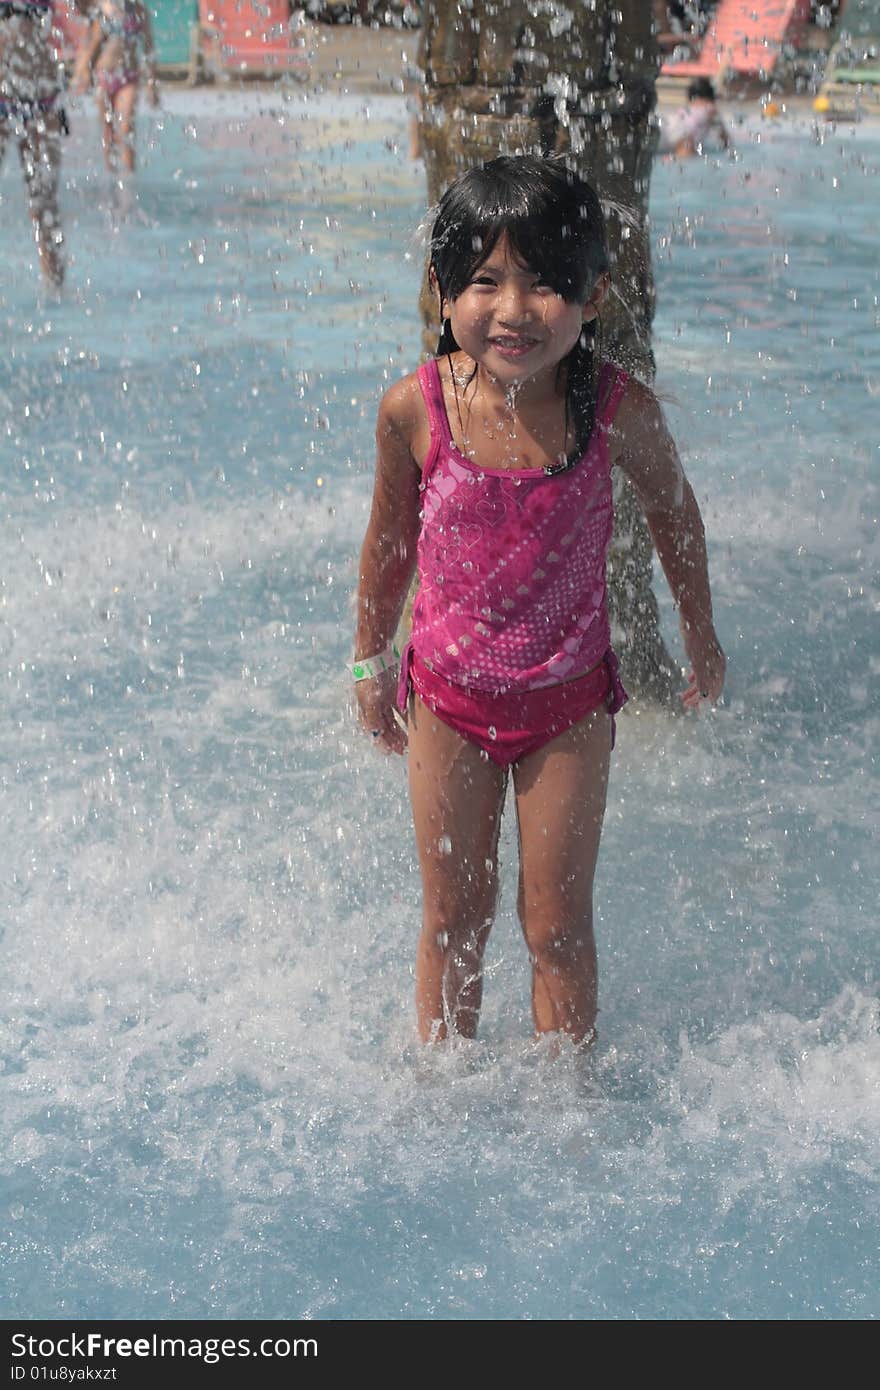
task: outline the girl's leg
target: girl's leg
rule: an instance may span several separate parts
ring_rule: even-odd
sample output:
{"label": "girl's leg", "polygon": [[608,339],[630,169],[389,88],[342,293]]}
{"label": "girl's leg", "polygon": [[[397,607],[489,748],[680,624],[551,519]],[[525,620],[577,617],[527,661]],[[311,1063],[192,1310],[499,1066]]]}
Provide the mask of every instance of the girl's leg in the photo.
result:
{"label": "girl's leg", "polygon": [[138,93],[138,84],[130,81],[116,93],[113,103],[115,118],[115,135],[120,161],[123,169],[128,172],[133,172],[135,167],[135,110]]}
{"label": "girl's leg", "polygon": [[116,171],[116,151],[114,125],[114,111],[112,99],[104,88],[99,83],[96,93],[96,97],[101,125],[102,144],[105,166],[111,173]]}
{"label": "girl's leg", "polygon": [[506,785],[506,771],[489,761],[479,749],[437,718],[416,696],[411,702],[409,721],[409,779],[415,831],[423,886],[423,917],[416,964],[416,999],[419,1036],[425,1042],[442,1040],[451,1031],[466,1037],[475,1037],[482,996],[482,957],[493,919],[497,892],[497,846]]}
{"label": "girl's leg", "polygon": [[64,265],[62,253],[62,236],[58,205],[58,191],[61,155],[61,130],[60,119],[55,111],[51,111],[43,118],[29,122],[20,144],[20,154],[41,269],[46,280],[55,288],[61,288],[64,276]]}
{"label": "girl's leg", "polygon": [[612,724],[604,707],[515,765],[514,773],[520,852],[519,916],[532,961],[533,975],[532,1003],[536,1033],[563,1032],[577,1042],[591,1039],[597,1011],[597,970],[592,915],[592,889],[606,799]]}

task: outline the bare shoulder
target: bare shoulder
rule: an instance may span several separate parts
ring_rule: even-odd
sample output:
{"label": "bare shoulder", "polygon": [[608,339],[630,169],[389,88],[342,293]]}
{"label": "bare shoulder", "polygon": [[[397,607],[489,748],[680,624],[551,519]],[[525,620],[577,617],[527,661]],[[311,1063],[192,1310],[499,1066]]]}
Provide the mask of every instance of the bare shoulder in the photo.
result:
{"label": "bare shoulder", "polygon": [[669,436],[661,404],[654,391],[647,385],[634,377],[629,377],[609,430],[609,447],[613,463],[620,463],[626,454],[650,451],[659,444],[665,447]]}
{"label": "bare shoulder", "polygon": [[634,486],[646,511],[668,507],[672,503],[677,505],[686,481],[674,440],[668,427],[660,400],[650,386],[631,378],[620,401],[609,443],[612,462],[618,466]]}
{"label": "bare shoulder", "polygon": [[377,443],[380,449],[394,449],[399,452],[404,449],[420,470],[429,452],[431,441],[431,427],[417,372],[413,372],[393,384],[385,393],[380,403],[377,421]]}
{"label": "bare shoulder", "polygon": [[412,372],[394,383],[384,394],[379,405],[377,421],[377,432],[389,432],[410,440],[425,413],[417,372]]}
{"label": "bare shoulder", "polygon": [[662,409],[658,398],[652,388],[635,377],[629,376],[615,416],[615,425],[622,429],[635,426],[644,421],[652,422],[662,418]]}

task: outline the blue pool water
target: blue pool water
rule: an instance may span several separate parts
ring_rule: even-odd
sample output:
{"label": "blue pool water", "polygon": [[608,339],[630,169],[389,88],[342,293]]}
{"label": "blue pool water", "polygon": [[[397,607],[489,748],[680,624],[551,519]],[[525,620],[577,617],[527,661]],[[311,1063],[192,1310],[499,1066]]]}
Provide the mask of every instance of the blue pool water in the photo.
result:
{"label": "blue pool water", "polygon": [[0,1235],[4,1316],[71,1318],[862,1318],[878,1316],[880,1083],[877,986],[878,549],[877,132],[741,124],[738,160],[657,165],[653,188],[660,383],[708,524],[720,632],[731,662],[727,705],[699,722],[646,713],[621,720],[597,892],[602,989],[601,1040],[591,1061],[546,1056],[529,1041],[527,965],[513,914],[511,824],[502,838],[506,873],[479,1042],[428,1055],[415,1045],[411,993],[419,894],[401,763],[379,760],[351,725],[345,674],[356,558],[370,497],[373,414],[382,384],[416,362],[422,172],[406,161],[403,103],[172,93],[158,118],[144,116],[137,202],[123,210],[99,171],[92,112],[77,112],[64,170],[70,285],[60,306],[40,302],[16,163],[0,173],[0,460],[4,548],[0,611],[3,992]]}

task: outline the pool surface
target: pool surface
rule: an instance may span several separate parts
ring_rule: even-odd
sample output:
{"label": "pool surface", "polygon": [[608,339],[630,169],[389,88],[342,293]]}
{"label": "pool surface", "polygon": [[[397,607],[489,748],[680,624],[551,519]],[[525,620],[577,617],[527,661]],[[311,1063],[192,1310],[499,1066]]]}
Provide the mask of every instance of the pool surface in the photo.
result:
{"label": "pool surface", "polygon": [[370,500],[374,411],[382,387],[417,361],[423,170],[407,161],[403,101],[311,100],[272,93],[169,93],[162,113],[143,115],[137,197],[122,201],[101,172],[92,109],[76,110],[64,166],[69,285],[59,306],[41,301],[16,160],[0,172],[0,432],[4,559],[0,591],[3,999],[2,1311],[5,1318],[857,1319],[878,1317],[880,1082],[877,988],[878,506],[878,132],[745,123],[737,127],[738,159],[657,164],[653,187],[659,382],[707,523],[719,631],[731,662],[726,706],[699,720],[631,713],[620,725],[597,889],[602,1011],[594,1056],[551,1058],[529,1040],[528,965],[515,921],[512,822],[504,824],[502,905],[491,944],[481,1040],[430,1054],[416,1046],[411,991],[420,896],[402,762],[379,759],[351,723],[346,676],[356,559]]}

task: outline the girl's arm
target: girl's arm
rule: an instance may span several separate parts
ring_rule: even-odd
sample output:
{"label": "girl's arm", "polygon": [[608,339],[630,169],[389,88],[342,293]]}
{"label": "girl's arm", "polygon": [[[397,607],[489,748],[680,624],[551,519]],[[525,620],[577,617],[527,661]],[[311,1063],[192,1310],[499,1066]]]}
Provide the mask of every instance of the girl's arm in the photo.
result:
{"label": "girl's arm", "polygon": [[692,667],[682,699],[687,707],[697,706],[701,698],[718,699],[723,687],[726,662],[714,628],[704,529],[701,514],[655,394],[638,382],[630,381],[618,410],[613,430],[617,445],[614,459],[631,481],[641,502],[657,553],[678,609],[685,650]]}
{"label": "girl's arm", "polygon": [[[354,658],[364,659],[383,652],[394,637],[414,570],[420,522],[420,473],[411,448],[416,408],[411,377],[389,389],[381,403],[377,423],[377,461],[371,513],[360,557]],[[393,716],[396,698],[396,671],[355,683],[360,722],[386,750],[402,752],[406,741]]]}
{"label": "girl's arm", "polygon": [[154,43],[149,6],[145,3],[141,5],[142,21],[142,33],[145,64],[148,88],[148,98],[153,106],[158,105],[158,96],[156,64]]}

